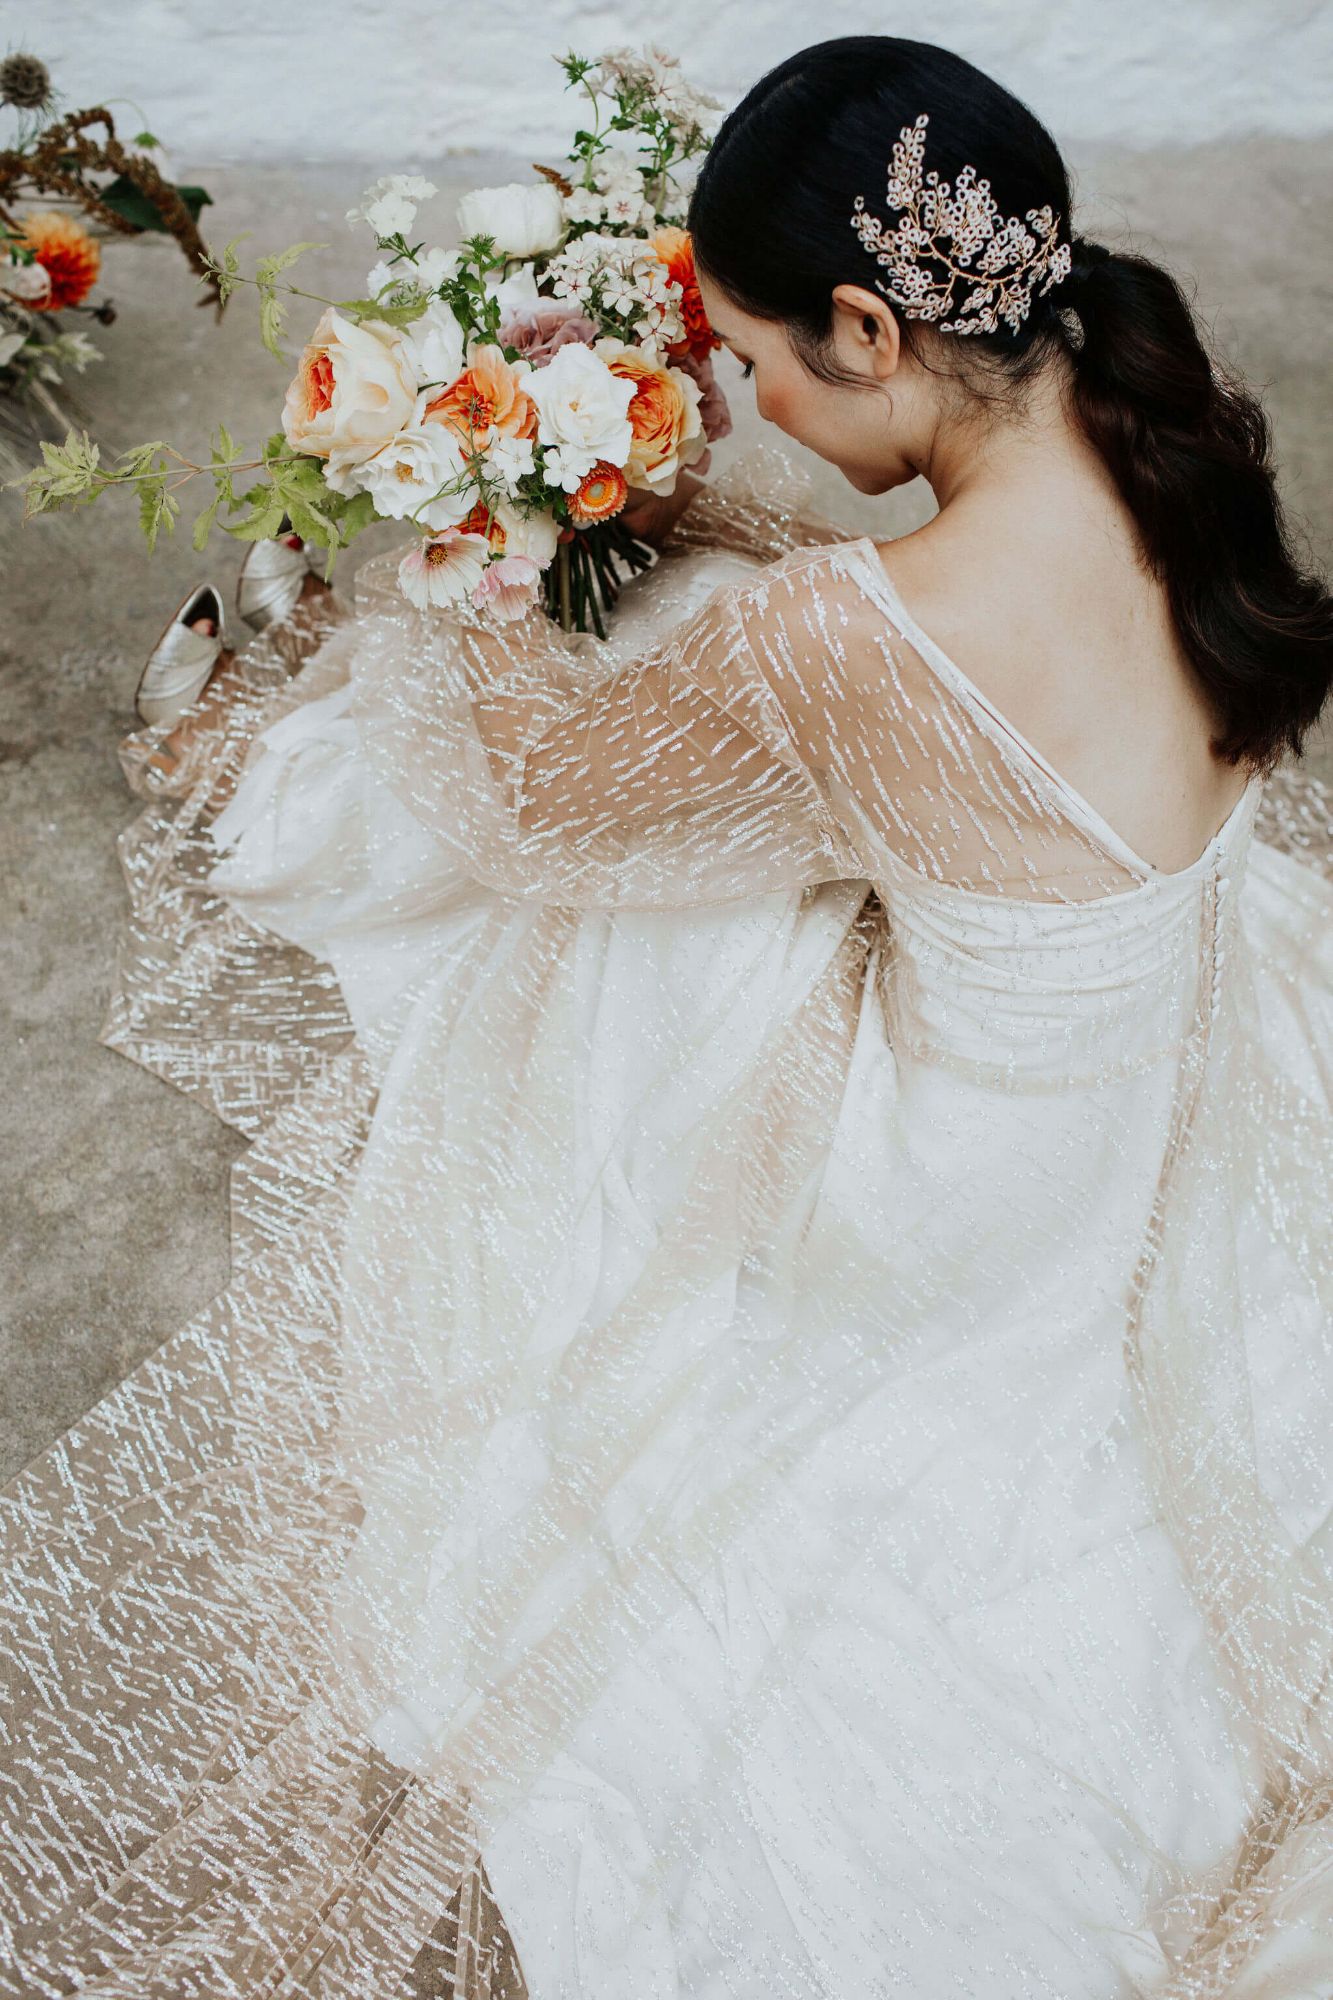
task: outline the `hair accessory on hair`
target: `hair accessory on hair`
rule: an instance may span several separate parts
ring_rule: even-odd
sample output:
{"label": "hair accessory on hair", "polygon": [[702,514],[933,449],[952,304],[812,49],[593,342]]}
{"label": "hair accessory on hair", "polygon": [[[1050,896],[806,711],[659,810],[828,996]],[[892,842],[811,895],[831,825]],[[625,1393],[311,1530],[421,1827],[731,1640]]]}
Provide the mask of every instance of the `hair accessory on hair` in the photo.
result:
{"label": "hair accessory on hair", "polygon": [[[879,218],[865,213],[865,196],[857,195],[850,220],[862,242],[890,272],[890,283],[875,279],[875,286],[910,317],[939,322],[940,330],[965,334],[995,331],[1002,319],[1016,331],[1029,311],[1034,290],[1040,295],[1070,273],[1071,253],[1068,243],[1056,244],[1056,220],[1050,204],[1026,211],[1026,216],[1001,219],[987,179],[978,180],[973,165],[962,167],[954,189],[933,170],[922,177],[926,112],[904,127],[894,147],[887,183],[888,206],[904,212],[891,234]],[[940,317],[954,307],[955,286],[970,285],[953,320]],[[944,276],[926,267],[923,258],[944,266]]]}

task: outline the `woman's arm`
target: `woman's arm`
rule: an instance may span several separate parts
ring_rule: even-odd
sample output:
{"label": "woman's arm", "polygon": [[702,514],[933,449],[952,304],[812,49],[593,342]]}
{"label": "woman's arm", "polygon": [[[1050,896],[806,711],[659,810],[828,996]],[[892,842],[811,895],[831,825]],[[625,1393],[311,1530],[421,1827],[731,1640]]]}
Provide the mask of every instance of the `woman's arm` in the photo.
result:
{"label": "woman's arm", "polygon": [[586,644],[575,646],[538,611],[506,627],[481,619],[393,620],[363,635],[356,671],[358,721],[388,783],[480,879],[510,893],[573,906],[679,907],[725,900],[862,872],[752,655],[737,605],[752,583],[731,579],[637,656],[600,674]]}

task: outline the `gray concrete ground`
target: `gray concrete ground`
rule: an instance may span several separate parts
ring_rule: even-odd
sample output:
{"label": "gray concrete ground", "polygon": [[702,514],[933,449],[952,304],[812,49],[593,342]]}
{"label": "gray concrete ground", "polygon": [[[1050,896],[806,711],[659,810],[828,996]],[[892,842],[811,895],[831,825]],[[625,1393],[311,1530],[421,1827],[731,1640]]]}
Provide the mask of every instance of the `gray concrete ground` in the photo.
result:
{"label": "gray concrete ground", "polygon": [[[0,1392],[10,1405],[0,1444],[0,1477],[19,1469],[227,1282],[226,1176],[243,1142],[202,1108],[99,1043],[124,902],[114,837],[140,807],[123,785],[114,745],[133,721],[132,696],[144,655],[189,585],[212,577],[229,597],[243,548],[220,536],[202,557],[190,549],[189,524],[204,495],[150,561],[127,503],[19,526],[16,495],[0,495],[0,907],[3,911],[0,999],[8,1050],[0,1091]],[[1333,400],[1330,396],[1330,276],[1319,247],[1333,238],[1333,142],[1252,141],[1176,154],[1087,153],[1076,157],[1081,228],[1135,243],[1185,274],[1214,337],[1263,391],[1273,418],[1286,500],[1323,568],[1333,554]],[[160,437],[199,457],[218,418],[250,445],[275,428],[290,368],[268,357],[258,342],[253,294],[238,294],[221,323],[197,305],[197,285],[172,245],[112,247],[101,287],[121,309],[111,329],[93,329],[106,358],[80,386],[105,447]],[[309,236],[332,245],[297,266],[297,282],[334,297],[358,291],[371,260],[369,232],[347,228],[343,213],[380,169],[344,167],[215,168],[196,164],[183,175],[214,193],[205,233],[215,249],[246,229],[245,269],[264,253]],[[870,533],[900,533],[934,511],[924,488],[868,503],[811,460],[828,511]],[[427,168],[444,193],[422,216],[450,229],[456,191],[528,171],[526,161],[474,157]],[[717,450],[718,466],[757,433],[749,387],[734,384],[737,437]],[[294,300],[290,332],[297,343],[319,308]],[[352,552],[353,566],[394,531],[377,529]],[[1333,777],[1333,751],[1325,744],[1318,762]]]}

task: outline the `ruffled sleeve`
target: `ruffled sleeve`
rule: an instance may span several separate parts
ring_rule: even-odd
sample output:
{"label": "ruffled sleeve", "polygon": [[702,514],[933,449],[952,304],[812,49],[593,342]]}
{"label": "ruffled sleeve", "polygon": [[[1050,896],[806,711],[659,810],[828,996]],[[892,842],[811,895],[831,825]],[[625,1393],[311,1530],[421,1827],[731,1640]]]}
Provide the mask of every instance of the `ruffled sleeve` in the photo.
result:
{"label": "ruffled sleeve", "polygon": [[416,611],[396,592],[392,555],[372,559],[357,576],[358,622],[351,709],[377,773],[471,876],[508,895],[584,907],[688,907],[862,874],[865,866],[820,787],[780,691],[767,678],[747,634],[743,607],[776,565],[737,564],[706,596],[630,656],[587,635],[564,634],[539,611],[505,626],[463,608],[427,614]]}

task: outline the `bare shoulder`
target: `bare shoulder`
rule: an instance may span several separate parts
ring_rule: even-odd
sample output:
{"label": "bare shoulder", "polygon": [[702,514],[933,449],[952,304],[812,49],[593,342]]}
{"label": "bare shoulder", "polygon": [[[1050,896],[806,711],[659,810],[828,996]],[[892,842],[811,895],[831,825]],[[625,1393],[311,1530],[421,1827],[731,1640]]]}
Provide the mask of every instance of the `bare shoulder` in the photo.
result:
{"label": "bare shoulder", "polygon": [[911,619],[990,694],[997,695],[1031,682],[1042,620],[1033,616],[1031,574],[1014,553],[933,521],[908,534],[873,544],[886,577]]}

